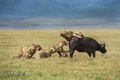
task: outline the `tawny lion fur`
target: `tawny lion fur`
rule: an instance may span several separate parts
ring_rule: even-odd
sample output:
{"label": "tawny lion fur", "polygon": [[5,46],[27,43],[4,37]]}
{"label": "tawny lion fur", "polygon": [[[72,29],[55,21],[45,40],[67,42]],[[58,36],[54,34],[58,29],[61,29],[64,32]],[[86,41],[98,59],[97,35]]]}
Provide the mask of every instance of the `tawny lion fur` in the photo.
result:
{"label": "tawny lion fur", "polygon": [[77,38],[81,38],[85,36],[80,32],[75,32],[67,30],[62,30],[60,33],[60,35],[66,39],[68,41],[74,36],[79,37]]}
{"label": "tawny lion fur", "polygon": [[[64,51],[63,48],[64,45],[67,45],[67,42],[63,41],[55,45],[54,46],[47,49],[42,50],[37,53],[32,57],[35,58],[44,58],[51,57],[52,54],[58,52],[59,56],[62,57],[60,56],[67,57],[68,56],[67,53],[68,52],[70,51]],[[61,53],[62,53],[62,54],[61,55]]]}
{"label": "tawny lion fur", "polygon": [[37,51],[43,50],[42,49],[40,45],[31,44],[33,45],[25,45],[20,48],[20,52],[22,52],[18,55],[12,57],[15,58],[19,58],[24,57],[30,59],[36,52]]}

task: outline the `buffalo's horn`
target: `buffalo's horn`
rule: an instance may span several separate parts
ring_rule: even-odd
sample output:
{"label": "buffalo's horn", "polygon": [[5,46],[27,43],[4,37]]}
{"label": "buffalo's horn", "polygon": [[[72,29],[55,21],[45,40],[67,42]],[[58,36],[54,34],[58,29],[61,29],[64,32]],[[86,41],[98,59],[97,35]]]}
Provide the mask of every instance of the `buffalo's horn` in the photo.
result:
{"label": "buffalo's horn", "polygon": [[105,41],[102,46],[103,47],[105,47]]}
{"label": "buffalo's horn", "polygon": [[104,45],[105,47],[105,43],[104,41]]}

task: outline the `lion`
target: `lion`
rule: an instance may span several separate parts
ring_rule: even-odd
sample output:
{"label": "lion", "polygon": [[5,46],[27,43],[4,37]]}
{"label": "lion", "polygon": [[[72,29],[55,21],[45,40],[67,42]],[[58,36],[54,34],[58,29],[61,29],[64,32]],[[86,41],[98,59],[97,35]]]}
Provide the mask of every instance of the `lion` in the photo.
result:
{"label": "lion", "polygon": [[[63,46],[69,44],[65,41],[63,41],[47,49],[44,49],[40,51],[32,57],[35,58],[46,58],[51,57],[52,54],[58,52],[60,58],[61,57],[67,57],[68,56],[67,53],[68,52],[70,51],[65,51],[63,50]],[[61,53],[62,53],[62,54],[61,55]]]}
{"label": "lion", "polygon": [[84,36],[81,32],[77,32],[75,33],[72,31],[67,30],[63,30],[60,32],[60,36],[64,37],[67,41],[70,41],[73,36],[75,36],[79,38],[85,37]]}
{"label": "lion", "polygon": [[20,48],[20,52],[22,52],[18,55],[12,57],[15,58],[19,58],[24,57],[29,59],[33,57],[32,56],[37,52],[35,51],[39,51],[43,49],[42,48],[40,45],[31,44],[33,45],[25,45]]}
{"label": "lion", "polygon": [[35,55],[34,54],[32,58],[34,59],[45,58],[51,57],[51,53],[55,51],[55,47],[51,47],[51,48],[40,50],[42,51],[38,51]]}
{"label": "lion", "polygon": [[73,35],[73,32],[68,30],[63,30],[60,32],[60,36],[64,37],[68,42],[72,37]]}
{"label": "lion", "polygon": [[[66,45],[66,47],[68,43],[65,41],[63,41],[53,46],[54,48],[55,46],[55,51],[51,52],[53,53],[58,52],[60,58],[61,57],[67,57],[68,55],[66,54],[70,51],[64,51],[63,46]],[[61,55],[61,53],[62,53],[62,54]]]}

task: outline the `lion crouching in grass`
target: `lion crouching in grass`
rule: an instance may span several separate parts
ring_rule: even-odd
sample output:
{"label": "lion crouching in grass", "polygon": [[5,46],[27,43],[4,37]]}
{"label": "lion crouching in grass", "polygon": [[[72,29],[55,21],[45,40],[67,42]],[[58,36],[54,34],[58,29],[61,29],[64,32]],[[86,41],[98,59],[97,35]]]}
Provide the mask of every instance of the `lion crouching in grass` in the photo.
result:
{"label": "lion crouching in grass", "polygon": [[47,58],[51,56],[51,53],[56,49],[53,47],[50,48],[41,50],[42,51],[38,51],[35,55],[34,54],[32,58],[35,59],[43,58]]}
{"label": "lion crouching in grass", "polygon": [[37,51],[43,50],[42,49],[40,45],[31,44],[33,45],[25,45],[20,48],[20,52],[22,52],[18,55],[12,57],[15,58],[19,58],[24,57],[29,59],[32,58],[32,57],[36,52]]}
{"label": "lion crouching in grass", "polygon": [[63,41],[55,45],[54,46],[47,49],[42,50],[37,53],[32,57],[35,58],[44,58],[51,57],[52,54],[58,52],[60,58],[61,57],[67,57],[68,55],[66,54],[70,51],[65,51],[63,50],[63,46],[69,44],[67,42]]}

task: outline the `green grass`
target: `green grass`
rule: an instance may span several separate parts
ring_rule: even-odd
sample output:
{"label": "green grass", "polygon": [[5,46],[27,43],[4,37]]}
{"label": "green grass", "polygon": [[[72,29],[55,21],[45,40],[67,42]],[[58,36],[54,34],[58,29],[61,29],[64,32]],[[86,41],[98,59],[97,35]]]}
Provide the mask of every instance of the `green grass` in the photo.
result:
{"label": "green grass", "polygon": [[[41,45],[43,49],[50,47],[60,42],[65,39],[59,36],[59,34],[61,30],[0,30],[0,80],[120,80],[120,29],[98,29],[100,30],[94,29],[84,29],[82,30],[72,30],[75,31],[73,32],[80,31],[86,36],[87,36],[91,37],[95,39],[99,42],[101,43],[105,42],[106,44],[107,53],[105,54],[101,54],[100,52],[96,52],[96,58],[88,58],[90,57],[86,54],[88,53],[80,53],[76,51],[75,52],[72,60],[69,57],[65,58],[59,58],[59,55],[56,53],[52,55],[52,57],[44,59],[23,59],[25,58],[17,59],[13,59],[12,56],[20,53],[19,49],[21,45],[29,45],[33,43],[35,44],[39,44]],[[63,48],[66,50],[68,50],[68,46]]]}

